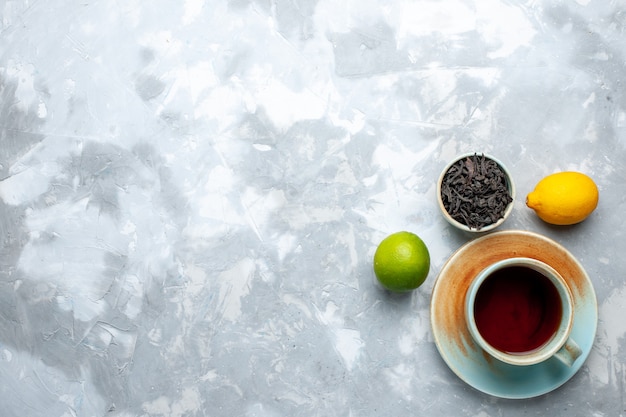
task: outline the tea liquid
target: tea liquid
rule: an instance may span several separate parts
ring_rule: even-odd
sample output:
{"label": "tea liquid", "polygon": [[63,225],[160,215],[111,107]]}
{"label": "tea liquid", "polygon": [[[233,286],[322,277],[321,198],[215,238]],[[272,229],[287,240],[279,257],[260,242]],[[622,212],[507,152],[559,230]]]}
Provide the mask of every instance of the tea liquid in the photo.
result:
{"label": "tea liquid", "polygon": [[523,354],[539,348],[551,339],[558,328],[562,313],[561,301],[557,290],[548,278],[542,274],[527,267],[513,266],[496,271],[485,280],[477,292],[474,307],[474,314],[477,327],[483,338],[493,347],[504,352],[514,354]]}

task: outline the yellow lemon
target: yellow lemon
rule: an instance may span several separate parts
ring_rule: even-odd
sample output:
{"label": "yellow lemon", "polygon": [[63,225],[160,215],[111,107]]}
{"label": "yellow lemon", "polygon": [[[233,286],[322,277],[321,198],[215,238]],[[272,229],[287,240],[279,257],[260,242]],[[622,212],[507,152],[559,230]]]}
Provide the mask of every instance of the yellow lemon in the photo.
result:
{"label": "yellow lemon", "polygon": [[527,195],[526,205],[535,211],[538,216],[547,223],[558,225],[569,225],[579,223],[589,216],[597,206],[599,197],[598,187],[590,177],[582,173],[569,171],[552,174],[542,179],[536,186],[534,190]]}
{"label": "yellow lemon", "polygon": [[383,287],[391,291],[400,292],[410,291],[420,286],[425,280],[429,272],[430,266],[430,257],[429,252],[424,242],[416,235],[410,232],[402,231],[390,235],[381,241],[374,255],[374,271],[378,280]]}

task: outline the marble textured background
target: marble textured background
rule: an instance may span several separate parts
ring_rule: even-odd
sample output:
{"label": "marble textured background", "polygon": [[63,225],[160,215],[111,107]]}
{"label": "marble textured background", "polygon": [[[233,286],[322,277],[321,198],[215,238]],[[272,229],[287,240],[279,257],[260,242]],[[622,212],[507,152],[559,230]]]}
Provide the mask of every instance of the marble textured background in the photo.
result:
{"label": "marble textured background", "polygon": [[[327,0],[136,1],[53,1],[0,0],[0,415],[5,416],[322,416],[443,415],[468,416],[626,416],[625,240],[626,180],[626,1],[562,0],[331,1]],[[518,188],[515,211],[503,228],[532,230],[555,239],[577,256],[592,278],[598,297],[600,319],[595,347],[583,369],[562,388],[534,400],[508,401],[481,394],[458,379],[439,357],[429,327],[430,293],[443,262],[469,238],[452,231],[437,211],[434,182],[445,164],[456,155],[465,152],[490,152],[509,166]],[[602,201],[593,216],[576,227],[552,228],[541,222],[524,204],[525,194],[545,175],[566,168],[586,172],[598,182]],[[370,265],[374,250],[384,235],[403,229],[418,233],[431,249],[432,265],[427,283],[407,296],[394,296],[378,288]]]}

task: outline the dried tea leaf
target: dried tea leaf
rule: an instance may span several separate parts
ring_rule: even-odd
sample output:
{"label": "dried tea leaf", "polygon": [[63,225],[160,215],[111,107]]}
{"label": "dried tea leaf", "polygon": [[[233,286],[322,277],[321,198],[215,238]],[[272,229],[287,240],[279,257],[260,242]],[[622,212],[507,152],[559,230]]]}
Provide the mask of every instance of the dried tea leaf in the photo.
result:
{"label": "dried tea leaf", "polygon": [[441,196],[444,207],[451,217],[473,229],[479,230],[484,227],[493,224],[503,217],[507,207],[512,201],[507,182],[506,175],[495,161],[482,155],[475,154],[458,161],[450,167],[444,176],[441,188]]}

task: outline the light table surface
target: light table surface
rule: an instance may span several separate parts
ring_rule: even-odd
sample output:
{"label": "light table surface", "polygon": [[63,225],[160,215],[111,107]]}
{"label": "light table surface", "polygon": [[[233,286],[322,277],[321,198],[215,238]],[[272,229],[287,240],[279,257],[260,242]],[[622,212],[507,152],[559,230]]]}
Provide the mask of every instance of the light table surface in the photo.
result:
{"label": "light table surface", "polygon": [[[626,243],[625,236],[626,186],[626,4],[623,0],[531,1],[477,0],[415,1],[243,0],[217,1],[0,1],[0,406],[2,416],[247,416],[581,416],[626,416]],[[448,257],[471,238],[452,230],[438,211],[434,187],[440,171],[453,157],[464,152],[488,152],[504,162],[513,175],[518,192],[512,216],[499,230],[529,230],[551,238],[574,254],[591,277],[597,296],[599,320],[593,349],[579,372],[561,388],[532,400],[506,400],[484,394],[462,382],[439,356],[430,326],[430,296],[438,274]],[[561,170],[579,170],[593,177],[600,189],[600,204],[589,220],[563,229],[544,224],[524,204],[525,196],[544,175]],[[379,288],[372,272],[372,256],[382,237],[402,229],[418,233],[428,245],[433,263],[426,284],[410,294],[396,297]]]}

